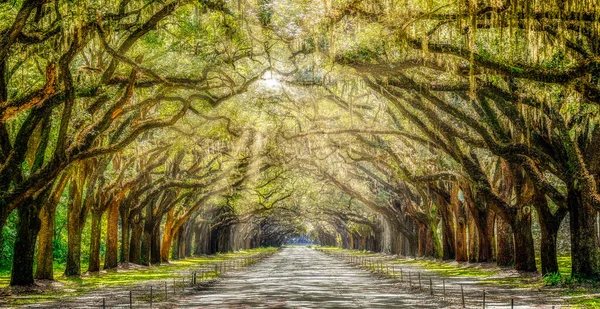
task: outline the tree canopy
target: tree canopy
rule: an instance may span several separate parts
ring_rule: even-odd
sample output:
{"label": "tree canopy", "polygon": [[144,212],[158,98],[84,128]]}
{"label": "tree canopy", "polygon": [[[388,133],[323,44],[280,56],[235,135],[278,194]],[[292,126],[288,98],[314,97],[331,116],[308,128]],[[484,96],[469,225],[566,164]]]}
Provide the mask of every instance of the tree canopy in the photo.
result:
{"label": "tree canopy", "polygon": [[566,226],[573,276],[586,279],[600,276],[600,188],[597,182],[600,171],[600,83],[599,3],[583,0],[319,0],[96,0],[92,1],[38,0],[0,1],[0,247],[3,267],[12,269],[11,285],[30,285],[37,279],[54,279],[54,260],[64,263],[67,277],[117,267],[119,263],[155,264],[199,254],[268,245],[281,245],[293,237],[308,235],[321,244],[464,261],[494,262],[523,271],[537,271],[535,256],[541,254],[541,273],[558,273],[557,257],[561,226]]}

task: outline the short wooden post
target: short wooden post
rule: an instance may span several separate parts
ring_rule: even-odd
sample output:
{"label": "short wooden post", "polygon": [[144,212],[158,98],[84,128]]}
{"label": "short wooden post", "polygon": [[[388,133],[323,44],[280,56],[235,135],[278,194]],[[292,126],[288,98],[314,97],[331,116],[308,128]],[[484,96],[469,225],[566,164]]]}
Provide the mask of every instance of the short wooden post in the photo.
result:
{"label": "short wooden post", "polygon": [[446,296],[445,289],[445,279],[443,279],[443,301],[445,301],[445,294]]}
{"label": "short wooden post", "polygon": [[511,309],[515,308],[514,307],[514,299],[511,299]]}
{"label": "short wooden post", "polygon": [[106,302],[105,298],[102,298],[102,308],[105,309],[106,309]]}
{"label": "short wooden post", "polygon": [[152,309],[153,307],[153,288],[154,287],[150,286],[150,308]]}
{"label": "short wooden post", "polygon": [[433,297],[434,293],[432,285],[432,280],[430,276],[429,280],[430,286],[430,295],[432,295]]}
{"label": "short wooden post", "polygon": [[486,294],[484,289],[483,291],[482,294],[482,308],[485,309]]}
{"label": "short wooden post", "polygon": [[465,308],[465,300],[463,286],[461,283],[461,295],[462,303],[462,307]]}
{"label": "short wooden post", "polygon": [[421,279],[420,272],[418,272],[418,278],[419,286],[419,290],[422,291]]}
{"label": "short wooden post", "polygon": [[173,295],[177,294],[176,293],[176,280],[177,279],[173,278],[173,287],[174,291]]}
{"label": "short wooden post", "polygon": [[129,294],[129,308],[132,309],[132,292],[130,289]]}

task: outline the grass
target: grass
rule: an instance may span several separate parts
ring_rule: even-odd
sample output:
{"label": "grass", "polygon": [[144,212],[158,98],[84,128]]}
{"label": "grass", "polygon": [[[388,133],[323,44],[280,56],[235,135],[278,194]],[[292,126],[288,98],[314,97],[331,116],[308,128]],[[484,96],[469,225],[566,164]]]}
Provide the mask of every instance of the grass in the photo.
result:
{"label": "grass", "polygon": [[[164,281],[176,277],[179,273],[212,263],[217,263],[242,257],[260,253],[272,253],[278,250],[277,248],[259,248],[249,250],[198,257],[191,257],[184,260],[173,261],[169,264],[146,267],[139,269],[127,270],[109,271],[94,275],[84,275],[78,278],[74,277],[69,278],[59,275],[55,275],[55,279],[63,285],[57,290],[50,290],[35,294],[8,298],[8,302],[9,306],[16,306],[49,301],[55,301],[67,297],[81,295],[99,288],[121,287],[156,281]],[[3,274],[0,278],[0,288],[7,287],[10,280],[10,274]],[[61,266],[55,268],[55,274],[60,274]]]}
{"label": "grass", "polygon": [[500,269],[494,268],[493,269],[481,268],[465,264],[451,263],[442,261],[421,259],[414,259],[398,258],[393,261],[392,263],[413,265],[436,272],[440,275],[450,277],[460,276],[465,277],[487,277],[497,275]]}
{"label": "grass", "polygon": [[[433,271],[442,276],[455,277],[471,277],[481,279],[482,283],[492,284],[501,286],[525,288],[543,288],[543,282],[539,276],[530,277],[524,276],[502,276],[503,269],[493,266],[486,268],[482,268],[475,264],[451,262],[427,259],[395,258],[391,262],[397,264],[413,265],[425,269]],[[593,287],[587,287],[575,285],[561,292],[567,302],[577,308],[600,308],[600,289]],[[559,271],[564,281],[569,281],[571,274],[571,259],[570,255],[557,256]],[[359,256],[372,257],[382,256],[381,254],[372,252],[340,249],[335,247],[319,247],[319,249],[345,253]],[[541,261],[539,257],[536,260],[538,270],[541,270]]]}

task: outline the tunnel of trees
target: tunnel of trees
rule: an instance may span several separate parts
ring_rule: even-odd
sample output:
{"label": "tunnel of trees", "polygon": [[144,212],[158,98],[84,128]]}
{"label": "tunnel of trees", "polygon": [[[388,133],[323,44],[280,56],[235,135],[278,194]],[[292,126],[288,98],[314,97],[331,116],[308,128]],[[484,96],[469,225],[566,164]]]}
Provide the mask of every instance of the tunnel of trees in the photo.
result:
{"label": "tunnel of trees", "polygon": [[[189,256],[264,246],[279,246],[293,237],[308,235],[318,244],[466,262],[492,262],[521,271],[558,272],[557,254],[564,252],[571,255],[573,276],[590,280],[600,276],[600,188],[597,182],[600,171],[600,3],[588,0],[135,0],[0,0],[0,269],[12,272],[10,285],[32,285],[36,279],[54,279],[56,264],[63,264],[65,277],[115,268],[124,263],[154,265]],[[541,257],[541,270],[536,265],[536,256]]]}

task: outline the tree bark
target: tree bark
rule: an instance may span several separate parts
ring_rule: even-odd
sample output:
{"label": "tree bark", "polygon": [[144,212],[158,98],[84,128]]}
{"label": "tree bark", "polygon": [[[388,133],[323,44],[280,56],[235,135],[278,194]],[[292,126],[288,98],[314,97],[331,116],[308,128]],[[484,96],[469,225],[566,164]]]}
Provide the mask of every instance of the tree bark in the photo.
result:
{"label": "tree bark", "polygon": [[129,250],[129,262],[136,264],[141,264],[142,262],[141,258],[142,254],[142,249],[141,242],[143,231],[144,223],[134,223],[132,226],[132,230],[130,243]]}
{"label": "tree bark", "polygon": [[558,233],[561,224],[568,211],[566,208],[558,208],[554,214],[548,206],[548,202],[544,194],[537,193],[534,197],[534,206],[538,214],[538,221],[540,226],[541,238],[540,248],[542,275],[559,272],[557,257],[557,243]]}
{"label": "tree bark", "polygon": [[57,203],[47,203],[42,209],[40,213],[41,227],[38,236],[37,266],[35,276],[36,279],[44,279],[53,280],[53,249],[54,229]]}
{"label": "tree bark", "polygon": [[111,202],[107,210],[107,222],[106,251],[105,258],[104,269],[112,269],[118,267],[118,234],[119,212],[119,202],[120,201],[116,200]]}
{"label": "tree bark", "polygon": [[514,242],[512,232],[509,224],[504,221],[500,216],[496,216],[497,246],[496,261],[498,266],[512,266],[514,263]]}
{"label": "tree bark", "polygon": [[[171,259],[174,260],[179,260],[180,258],[180,252],[179,248],[180,244],[179,240],[180,236],[180,231],[177,231],[172,237],[176,240],[171,242],[171,244],[168,248],[171,252]],[[161,248],[161,249],[165,251],[165,246],[164,241]],[[165,261],[163,262],[167,262],[169,261]]]}
{"label": "tree bark", "polygon": [[[153,265],[157,265],[161,263],[161,259],[160,252],[161,246],[160,229],[158,223],[153,226],[151,237],[151,241],[150,245],[151,245],[150,251],[151,257],[150,255],[151,260],[150,260]],[[159,218],[155,219],[159,222],[161,222]]]}
{"label": "tree bark", "polygon": [[479,251],[478,244],[479,246],[478,235],[478,228],[474,221],[473,217],[469,212],[468,219],[468,260],[473,263],[478,261],[478,255]]}
{"label": "tree bark", "polygon": [[17,233],[15,241],[10,286],[22,286],[34,284],[34,273],[33,273],[35,253],[35,246],[37,239],[38,233],[41,227],[41,221],[39,217],[40,211],[47,198],[49,193],[49,189],[45,189],[37,198],[32,197],[28,199],[27,203],[17,209],[18,218],[17,227]]}
{"label": "tree bark", "polygon": [[81,241],[83,226],[85,222],[85,209],[83,209],[82,200],[82,191],[79,182],[82,179],[74,179],[70,182],[70,200],[67,208],[68,214],[67,221],[68,239],[67,258],[66,263],[65,276],[79,276],[81,273],[81,269],[80,265],[81,261]]}
{"label": "tree bark", "polygon": [[443,243],[442,248],[442,260],[452,260],[456,258],[455,238],[454,231],[453,217],[452,210],[450,203],[449,203],[440,197],[438,199],[438,205],[442,216],[441,220],[442,228],[442,239]]}
{"label": "tree bark", "polygon": [[101,230],[102,212],[98,211],[92,211],[91,231],[90,238],[90,247],[88,271],[92,273],[100,271],[100,250],[101,234]]}
{"label": "tree bark", "polygon": [[525,211],[530,207],[520,208],[515,219],[516,223],[512,227],[515,247],[514,254],[515,269],[521,271],[536,271],[535,254],[533,238],[531,228],[531,215],[530,211]]}
{"label": "tree bark", "polygon": [[[173,245],[173,240],[178,232],[177,230],[174,230],[174,220],[173,211],[170,211],[167,215],[167,217],[163,233],[162,243],[160,249],[161,247],[160,258],[161,262],[169,262],[169,256],[171,249]],[[179,252],[174,252],[172,256],[177,256]]]}
{"label": "tree bark", "polygon": [[583,202],[582,193],[576,189],[571,187],[568,191],[567,204],[568,204],[570,220],[571,246],[572,268],[572,276],[584,279],[592,278],[596,278],[600,275],[599,264],[599,249],[596,243],[595,235],[596,225],[595,209],[590,204]]}
{"label": "tree bark", "polygon": [[[184,257],[188,257],[192,256],[193,236],[193,232],[192,234],[193,228],[193,224],[191,223],[196,223],[193,221],[189,223],[188,223],[185,230],[185,246]],[[249,249],[249,245],[247,245],[242,249]],[[249,237],[246,239],[248,240],[251,238]]]}
{"label": "tree bark", "polygon": [[68,180],[68,178],[64,173],[53,188],[50,197],[47,202],[42,208],[40,214],[41,226],[38,237],[37,267],[35,277],[37,279],[44,279],[53,280],[53,251],[54,231],[56,212],[56,208]]}
{"label": "tree bark", "polygon": [[130,248],[131,226],[130,221],[128,217],[129,216],[128,211],[125,207],[120,207],[120,215],[122,224],[121,225],[121,249],[119,261],[122,263],[126,263],[130,261]]}

